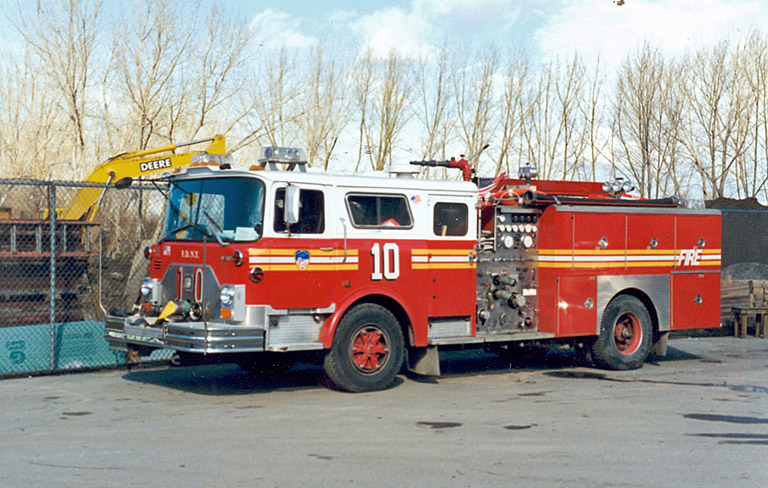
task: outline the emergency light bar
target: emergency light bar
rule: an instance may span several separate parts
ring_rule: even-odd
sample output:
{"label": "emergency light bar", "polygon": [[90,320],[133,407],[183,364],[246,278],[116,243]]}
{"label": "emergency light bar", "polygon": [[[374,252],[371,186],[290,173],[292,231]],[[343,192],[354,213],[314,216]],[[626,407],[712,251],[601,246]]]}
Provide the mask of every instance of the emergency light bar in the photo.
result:
{"label": "emergency light bar", "polygon": [[192,155],[190,166],[192,167],[201,166],[219,166],[220,169],[231,169],[233,159],[231,155],[225,154],[196,153]]}
{"label": "emergency light bar", "polygon": [[259,166],[272,170],[277,170],[277,164],[288,165],[287,170],[291,172],[298,164],[300,172],[306,172],[306,167],[307,161],[305,153],[303,149],[297,148],[279,147],[271,146],[261,148],[259,153],[258,162]]}

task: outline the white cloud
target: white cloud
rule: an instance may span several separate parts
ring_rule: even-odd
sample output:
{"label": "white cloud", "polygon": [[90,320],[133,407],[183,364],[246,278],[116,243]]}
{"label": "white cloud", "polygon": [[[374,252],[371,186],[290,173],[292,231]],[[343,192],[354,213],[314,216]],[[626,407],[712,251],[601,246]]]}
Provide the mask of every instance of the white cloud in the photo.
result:
{"label": "white cloud", "polygon": [[488,35],[498,37],[509,31],[512,22],[513,22],[527,2],[511,2],[507,0],[413,0],[413,11],[425,17],[432,18],[436,27],[442,28],[458,37],[466,36],[475,31],[481,31]]}
{"label": "white cloud", "polygon": [[256,41],[260,46],[277,49],[282,47],[291,48],[307,48],[317,43],[317,39],[306,35],[300,32],[300,21],[284,12],[276,11],[271,9],[267,9],[253,17],[250,23],[250,26],[255,35]]}
{"label": "white cloud", "polygon": [[383,57],[393,50],[407,56],[417,56],[423,54],[425,49],[429,49],[428,41],[430,26],[426,20],[411,12],[407,12],[398,7],[380,10],[368,15],[363,16],[353,22],[352,29],[362,37],[364,46],[371,49],[374,56]]}
{"label": "white cloud", "polygon": [[513,28],[513,23],[519,16],[522,6],[511,7],[508,0],[414,0],[406,6],[381,9],[352,21],[352,29],[362,37],[364,46],[371,48],[375,55],[383,56],[393,49],[407,56],[429,55],[445,43],[471,44],[472,41],[485,43],[492,42],[502,42]]}
{"label": "white cloud", "polygon": [[624,6],[617,6],[614,1],[570,0],[561,8],[555,9],[546,26],[538,30],[535,35],[539,47],[545,56],[552,57],[570,54],[576,50],[588,59],[600,54],[603,64],[610,69],[618,65],[626,54],[634,50],[646,39],[666,52],[674,55],[705,45],[709,45],[727,36],[740,36],[752,28],[764,26],[768,20],[768,3],[758,0],[626,0]]}

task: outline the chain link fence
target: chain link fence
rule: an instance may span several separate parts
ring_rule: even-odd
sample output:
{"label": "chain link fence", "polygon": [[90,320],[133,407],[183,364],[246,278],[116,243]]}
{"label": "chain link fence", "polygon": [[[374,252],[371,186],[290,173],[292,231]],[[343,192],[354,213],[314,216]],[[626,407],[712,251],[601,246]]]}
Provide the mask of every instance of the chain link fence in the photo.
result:
{"label": "chain link fence", "polygon": [[[104,317],[108,310],[129,311],[136,301],[147,267],[142,251],[144,247],[157,238],[160,231],[165,203],[163,195],[155,187],[134,185],[130,189],[118,190],[108,186],[80,183],[9,180],[0,180],[0,376],[28,373],[113,366],[127,361],[123,353],[109,349],[104,333]],[[150,359],[169,359],[171,351],[157,351]]]}
{"label": "chain link fence", "polygon": [[[97,184],[19,180],[0,180],[0,377],[28,373],[106,367],[126,363],[124,353],[109,349],[104,333],[104,316],[109,310],[130,311],[137,300],[141,282],[148,272],[142,249],[159,237],[166,200],[158,187],[134,185],[124,191]],[[768,210],[744,210],[730,205],[723,212],[723,256],[724,278],[731,280],[768,280],[767,246],[762,244],[768,231]],[[139,360],[165,360],[171,357],[171,351],[165,350]],[[745,228],[766,232],[744,232]]]}

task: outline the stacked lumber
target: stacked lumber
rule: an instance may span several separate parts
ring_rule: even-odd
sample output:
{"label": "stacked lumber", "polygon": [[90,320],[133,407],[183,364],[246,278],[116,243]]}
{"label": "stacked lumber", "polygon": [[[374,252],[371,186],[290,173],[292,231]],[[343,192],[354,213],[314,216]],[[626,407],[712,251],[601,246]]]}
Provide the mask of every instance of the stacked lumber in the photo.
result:
{"label": "stacked lumber", "polygon": [[721,322],[724,327],[733,327],[735,319],[734,315],[732,311],[732,307],[755,307],[768,306],[768,280],[732,280],[727,278],[721,282]]}

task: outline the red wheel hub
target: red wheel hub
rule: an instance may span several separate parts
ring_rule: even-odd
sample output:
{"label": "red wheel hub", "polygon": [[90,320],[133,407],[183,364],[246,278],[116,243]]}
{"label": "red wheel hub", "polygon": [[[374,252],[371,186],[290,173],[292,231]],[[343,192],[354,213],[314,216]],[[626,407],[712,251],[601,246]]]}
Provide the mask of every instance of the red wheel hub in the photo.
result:
{"label": "red wheel hub", "polygon": [[614,341],[620,353],[627,355],[631,355],[637,351],[642,341],[642,330],[640,322],[636,316],[630,313],[624,313],[619,317],[614,326]]}
{"label": "red wheel hub", "polygon": [[372,326],[366,326],[359,330],[356,334],[352,342],[351,351],[352,358],[354,363],[359,370],[365,373],[373,373],[381,369],[386,362],[389,354],[389,348],[387,338],[378,327]]}

